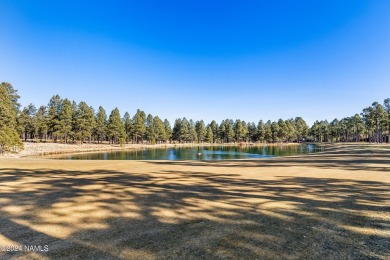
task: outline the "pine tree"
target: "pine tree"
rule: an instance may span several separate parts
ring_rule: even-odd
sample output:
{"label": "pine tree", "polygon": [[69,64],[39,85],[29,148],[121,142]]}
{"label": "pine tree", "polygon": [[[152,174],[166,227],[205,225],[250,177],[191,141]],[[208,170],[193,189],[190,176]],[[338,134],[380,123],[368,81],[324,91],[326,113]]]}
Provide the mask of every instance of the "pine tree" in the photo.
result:
{"label": "pine tree", "polygon": [[268,120],[265,125],[265,140],[268,142],[272,142],[273,139],[272,130],[271,126],[272,124],[270,120]]}
{"label": "pine tree", "polygon": [[207,128],[206,133],[206,141],[210,143],[213,143],[214,138],[213,136],[213,132],[211,127],[210,124]]}
{"label": "pine tree", "polygon": [[157,116],[156,115],[153,119],[153,131],[155,135],[155,139],[159,142],[166,141],[167,139],[167,137],[164,124],[162,120]]}
{"label": "pine tree", "polygon": [[15,152],[19,150],[23,149],[23,145],[16,130],[16,115],[17,111],[15,105],[11,99],[6,88],[3,83],[0,86],[0,153],[9,152]]}
{"label": "pine tree", "polygon": [[246,142],[249,142],[249,132],[248,125],[249,123],[244,122],[246,121],[242,121],[242,129],[243,127],[242,131],[243,129],[242,134],[242,140]]}
{"label": "pine tree", "polygon": [[[321,121],[320,125],[321,129],[321,133],[322,139],[323,142],[327,142],[329,138],[329,122],[326,120],[322,121]],[[350,118],[349,121],[350,119],[349,124],[353,123],[352,122],[352,121]],[[349,129],[351,129],[350,127]]]}
{"label": "pine tree", "polygon": [[233,126],[233,121],[228,119],[222,121],[220,126],[219,128],[221,137],[221,141],[224,142],[230,143],[230,142],[234,141],[235,136],[235,132]]}
{"label": "pine tree", "polygon": [[246,140],[247,142],[251,142],[256,141],[257,137],[257,131],[256,126],[254,122],[248,122],[247,125],[247,129]]}
{"label": "pine tree", "polygon": [[91,142],[92,134],[96,123],[95,120],[93,108],[88,106],[85,102],[80,102],[78,106],[78,108],[76,112],[76,119],[74,129],[75,127],[76,139],[79,140],[82,144],[86,139],[90,142]]}
{"label": "pine tree", "polygon": [[56,142],[59,135],[58,130],[60,128],[59,124],[59,120],[58,118],[60,110],[61,112],[62,100],[59,95],[54,95],[50,100],[48,105],[49,121],[49,130],[48,128],[49,136]]}
{"label": "pine tree", "polygon": [[237,119],[234,125],[235,139],[237,142],[241,142],[245,136],[244,131],[243,122],[242,124],[241,120]]}
{"label": "pine tree", "polygon": [[201,143],[205,140],[206,132],[205,124],[203,120],[199,121],[196,121],[195,126],[196,133],[198,142]]}
{"label": "pine tree", "polygon": [[308,132],[308,127],[305,121],[300,117],[296,117],[294,120],[296,132],[297,138],[297,142],[299,142],[303,139],[306,139]]}
{"label": "pine tree", "polygon": [[37,129],[36,114],[37,110],[34,104],[31,103],[26,107],[25,112],[27,115],[27,121],[25,127],[26,136],[31,139],[35,139],[37,133]]}
{"label": "pine tree", "polygon": [[2,82],[0,85],[1,87],[5,88],[5,89],[8,94],[9,98],[11,101],[14,108],[17,114],[19,112],[21,105],[18,101],[20,97],[18,94],[18,91],[15,89],[13,87],[10,83],[6,82]]}
{"label": "pine tree", "polygon": [[212,128],[213,135],[213,139],[212,143],[218,142],[217,141],[219,138],[218,131],[219,133],[219,127],[215,120],[213,120],[210,124],[211,130]]}
{"label": "pine tree", "polygon": [[227,140],[226,135],[227,137],[226,130],[226,125],[224,120],[223,120],[220,125],[218,130],[220,139],[221,139],[221,143],[223,143],[227,142]]}
{"label": "pine tree", "polygon": [[17,132],[21,139],[27,140],[26,126],[28,123],[29,118],[27,110],[27,108],[25,108],[17,115],[16,124],[16,128]]}
{"label": "pine tree", "polygon": [[316,120],[310,130],[310,135],[314,137],[314,141],[321,142],[322,140],[321,141],[320,130],[320,122],[317,120]]}
{"label": "pine tree", "polygon": [[265,128],[264,124],[262,120],[260,120],[257,127],[257,140],[262,143],[263,141],[264,143],[265,137]]}
{"label": "pine tree", "polygon": [[110,137],[112,144],[116,143],[123,144],[125,143],[125,135],[126,135],[124,126],[120,116],[119,108],[115,108],[111,113],[109,117],[107,129],[108,135]]}
{"label": "pine tree", "polygon": [[102,143],[102,142],[105,138],[107,131],[107,117],[105,109],[101,106],[100,106],[97,114],[96,115],[96,120],[95,133],[97,137],[98,142]]}
{"label": "pine tree", "polygon": [[361,136],[364,130],[364,126],[363,121],[359,114],[355,114],[353,118],[352,116],[353,129],[354,135],[354,141],[356,142],[360,142]]}
{"label": "pine tree", "polygon": [[144,136],[145,138],[146,128],[145,124],[146,118],[146,116],[144,112],[138,109],[136,113],[133,117],[132,134],[133,139],[134,137],[135,143],[139,143],[139,141],[143,141]]}
{"label": "pine tree", "polygon": [[234,137],[235,133],[233,127],[233,121],[231,120],[226,120],[226,134],[227,142],[229,143],[234,141]]}
{"label": "pine tree", "polygon": [[278,141],[279,126],[277,122],[272,122],[271,126],[272,138],[272,142],[274,143]]}
{"label": "pine tree", "polygon": [[[330,126],[330,130],[331,142],[337,142],[339,141],[338,137],[339,139],[339,121],[337,118],[335,119],[331,122],[330,123],[329,128]],[[298,140],[299,142],[299,139]]]}
{"label": "pine tree", "polygon": [[197,135],[195,127],[195,124],[193,120],[191,119],[190,118],[189,125],[189,141],[193,143],[193,142],[197,142]]}
{"label": "pine tree", "polygon": [[170,124],[168,120],[166,118],[164,121],[164,127],[166,138],[166,140],[170,140],[172,137],[172,129]]}
{"label": "pine tree", "polygon": [[72,104],[72,112],[73,110],[72,117],[72,132],[71,130],[72,135],[71,138],[73,139],[73,143],[76,143],[77,140],[81,140],[81,135],[78,130],[79,120],[79,108],[77,103],[73,99]]}
{"label": "pine tree", "polygon": [[131,137],[132,127],[130,115],[128,112],[125,112],[124,116],[122,120],[125,128],[126,139],[126,143],[128,143],[128,142]]}
{"label": "pine tree", "polygon": [[42,141],[43,137],[44,138],[46,142],[47,138],[48,126],[48,115],[46,106],[40,106],[36,114],[36,118],[38,135],[39,139]]}
{"label": "pine tree", "polygon": [[10,98],[6,89],[3,85],[0,85],[0,127],[8,126],[9,127],[15,130],[16,126],[16,111]]}
{"label": "pine tree", "polygon": [[72,136],[72,123],[73,109],[72,104],[68,99],[64,99],[62,105],[60,113],[59,111],[58,120],[58,133],[65,143],[69,142],[68,141],[69,136]]}
{"label": "pine tree", "polygon": [[[287,136],[287,132],[288,130],[285,121],[284,121],[281,119],[279,119],[277,123],[278,124],[277,128],[278,128],[276,135],[278,140],[282,141],[282,142],[286,140]],[[274,127],[276,127],[275,125]]]}
{"label": "pine tree", "polygon": [[190,125],[187,119],[184,117],[181,122],[181,125],[179,135],[179,141],[182,142],[186,142],[190,140]]}
{"label": "pine tree", "polygon": [[382,142],[380,127],[382,121],[384,121],[385,113],[385,112],[382,105],[377,102],[374,102],[372,105],[373,110],[372,108],[373,117],[375,125],[375,142],[377,143]]}
{"label": "pine tree", "polygon": [[362,115],[366,130],[367,136],[368,141],[371,142],[373,141],[375,128],[374,112],[372,107],[368,107],[363,109]]}
{"label": "pine tree", "polygon": [[296,131],[295,123],[293,119],[289,119],[285,121],[287,132],[287,142],[292,142],[296,137],[297,136]]}
{"label": "pine tree", "polygon": [[384,106],[387,118],[387,129],[388,133],[387,142],[390,143],[390,98],[388,98],[384,100]]}
{"label": "pine tree", "polygon": [[180,133],[182,124],[182,120],[179,118],[175,120],[174,125],[172,132],[172,138],[173,140],[181,142],[180,137]]}
{"label": "pine tree", "polygon": [[153,116],[150,114],[149,113],[146,119],[146,138],[149,143],[154,144],[156,143],[155,133],[154,131]]}

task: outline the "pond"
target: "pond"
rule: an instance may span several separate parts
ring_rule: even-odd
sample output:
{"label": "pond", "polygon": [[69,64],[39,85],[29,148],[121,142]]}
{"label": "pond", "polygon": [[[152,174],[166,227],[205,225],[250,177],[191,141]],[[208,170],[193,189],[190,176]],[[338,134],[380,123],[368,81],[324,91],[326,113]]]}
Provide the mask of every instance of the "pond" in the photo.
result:
{"label": "pond", "polygon": [[108,152],[90,153],[67,155],[61,159],[80,160],[216,160],[239,159],[268,158],[272,157],[297,155],[313,153],[323,151],[323,147],[312,144],[299,144],[301,145],[255,146],[201,146],[189,147],[163,148],[136,150]]}

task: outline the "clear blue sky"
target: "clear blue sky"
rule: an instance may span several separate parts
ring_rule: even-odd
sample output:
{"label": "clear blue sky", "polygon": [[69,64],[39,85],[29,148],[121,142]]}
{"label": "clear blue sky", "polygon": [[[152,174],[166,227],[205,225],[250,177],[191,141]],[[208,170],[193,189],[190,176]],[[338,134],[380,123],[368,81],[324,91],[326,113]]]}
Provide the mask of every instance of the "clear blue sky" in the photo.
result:
{"label": "clear blue sky", "polygon": [[353,115],[372,103],[390,97],[390,0],[314,1],[147,1],[37,1],[1,0],[0,5],[1,18],[0,27],[0,80],[12,83],[20,92],[23,106],[31,102],[37,106],[48,103],[51,96],[55,94],[79,101],[84,101],[96,108],[101,104],[109,111],[118,106],[122,115],[126,111],[133,115],[137,108],[172,121],[176,118],[185,116],[194,120],[203,119],[207,122],[229,118],[253,121],[301,116],[310,124],[316,119],[331,119]]}

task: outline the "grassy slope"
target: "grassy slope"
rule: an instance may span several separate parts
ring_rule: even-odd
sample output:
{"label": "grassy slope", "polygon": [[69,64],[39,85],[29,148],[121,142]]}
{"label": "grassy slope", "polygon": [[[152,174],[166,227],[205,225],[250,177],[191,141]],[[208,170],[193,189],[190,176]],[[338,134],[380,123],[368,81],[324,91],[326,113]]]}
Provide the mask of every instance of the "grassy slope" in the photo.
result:
{"label": "grassy slope", "polygon": [[133,161],[66,161],[35,159],[0,159],[0,245],[49,245],[49,252],[0,252],[0,258],[73,258],[88,259],[92,258],[133,259],[176,258],[189,259],[208,258],[212,259],[227,258],[323,259],[390,258],[390,147],[374,146],[357,147],[350,145],[330,148],[326,153],[302,157],[291,157],[263,160],[201,162]]}

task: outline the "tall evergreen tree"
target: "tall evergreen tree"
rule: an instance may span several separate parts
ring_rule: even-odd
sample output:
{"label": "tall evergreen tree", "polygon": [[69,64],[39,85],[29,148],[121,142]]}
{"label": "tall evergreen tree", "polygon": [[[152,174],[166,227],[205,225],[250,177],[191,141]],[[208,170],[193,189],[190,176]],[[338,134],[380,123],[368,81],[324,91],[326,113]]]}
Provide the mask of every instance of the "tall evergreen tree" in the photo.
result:
{"label": "tall evergreen tree", "polygon": [[196,133],[198,142],[200,143],[204,142],[206,135],[206,129],[205,124],[203,120],[199,120],[201,121],[196,121],[195,126]]}
{"label": "tall evergreen tree", "polygon": [[190,118],[189,125],[189,141],[193,143],[193,142],[197,142],[197,135],[195,127],[195,124],[193,120],[191,119]]}
{"label": "tall evergreen tree", "polygon": [[128,142],[131,137],[132,129],[132,125],[130,115],[128,112],[125,112],[123,119],[122,118],[124,126],[126,135],[126,143],[128,143]]}
{"label": "tall evergreen tree", "polygon": [[274,143],[278,141],[279,139],[278,140],[279,128],[280,128],[278,123],[276,122],[272,122],[271,126],[272,138],[272,142]]}
{"label": "tall evergreen tree", "polygon": [[385,116],[385,112],[382,105],[377,102],[374,102],[372,105],[372,109],[371,111],[375,126],[375,142],[377,143],[382,142],[381,137],[381,124],[384,120]]}
{"label": "tall evergreen tree", "polygon": [[124,126],[120,116],[119,108],[115,108],[111,113],[109,117],[107,129],[108,135],[110,139],[113,144],[115,143],[124,144],[125,142],[125,135],[126,135]]}
{"label": "tall evergreen tree", "polygon": [[292,142],[296,137],[297,136],[296,131],[295,123],[293,119],[290,119],[285,121],[287,132],[287,142]]}
{"label": "tall evergreen tree", "polygon": [[79,123],[79,107],[76,101],[73,100],[72,103],[72,125],[71,138],[75,144],[78,139],[81,143],[81,135],[78,131]]}
{"label": "tall evergreen tree", "polygon": [[388,130],[387,134],[388,134],[387,138],[387,142],[390,143],[390,98],[388,98],[384,100],[384,108],[386,113],[387,121],[387,132]]}
{"label": "tall evergreen tree", "polygon": [[86,139],[90,142],[91,142],[92,134],[96,123],[95,120],[93,108],[88,106],[85,102],[80,102],[76,113],[77,117],[75,127],[76,139],[83,143]]}
{"label": "tall evergreen tree", "polygon": [[238,142],[243,141],[244,136],[245,137],[243,124],[242,124],[241,120],[237,119],[234,124],[235,140]]}
{"label": "tall evergreen tree", "polygon": [[268,120],[265,125],[265,140],[268,142],[272,142],[273,139],[272,130],[271,126],[272,124],[270,120]]}
{"label": "tall evergreen tree", "polygon": [[153,119],[153,132],[155,136],[155,138],[159,143],[167,140],[167,134],[166,136],[165,126],[162,120],[157,116],[156,115]]}
{"label": "tall evergreen tree", "polygon": [[190,140],[190,125],[188,120],[184,117],[181,122],[181,125],[179,135],[179,141],[182,142],[186,142]]}
{"label": "tall evergreen tree", "polygon": [[364,126],[363,121],[359,114],[355,114],[353,118],[352,116],[353,129],[354,135],[354,141],[356,142],[360,142],[361,136],[364,130]]}
{"label": "tall evergreen tree", "polygon": [[18,91],[15,89],[13,87],[10,83],[6,82],[2,82],[1,84],[0,82],[1,87],[5,88],[5,89],[8,94],[8,96],[11,101],[14,108],[17,114],[19,112],[21,105],[18,101],[20,97],[18,94]]}
{"label": "tall evergreen tree", "polygon": [[182,120],[179,118],[175,120],[174,125],[172,132],[172,138],[173,140],[181,142],[180,137],[180,132],[182,124]]}
{"label": "tall evergreen tree", "polygon": [[99,144],[99,142],[101,143],[105,138],[107,131],[107,117],[105,109],[101,106],[100,106],[96,115],[96,120],[95,133],[97,137],[98,141]]}
{"label": "tall evergreen tree", "polygon": [[257,140],[262,143],[263,141],[264,143],[265,137],[265,126],[263,121],[261,120],[260,120],[257,127]]}
{"label": "tall evergreen tree", "polygon": [[143,141],[144,136],[145,138],[146,131],[146,127],[145,123],[146,119],[146,116],[144,112],[138,109],[136,113],[133,117],[132,133],[135,143],[139,143],[139,141]]}
{"label": "tall evergreen tree", "polygon": [[146,119],[146,138],[149,143],[154,144],[156,143],[156,138],[154,130],[154,123],[153,116],[150,114],[149,113]]}
{"label": "tall evergreen tree", "polygon": [[166,118],[164,121],[164,127],[166,138],[166,140],[170,140],[172,137],[172,129],[170,124],[168,120]]}
{"label": "tall evergreen tree", "polygon": [[36,119],[38,136],[40,140],[45,139],[45,141],[47,140],[48,128],[48,120],[49,120],[46,106],[40,106],[36,114]]}
{"label": "tall evergreen tree", "polygon": [[376,125],[374,117],[374,109],[370,106],[371,107],[364,108],[362,114],[363,121],[365,125],[367,137],[367,141],[369,142],[373,142],[375,141],[374,139],[375,125]]}
{"label": "tall evergreen tree", "polygon": [[310,135],[314,137],[314,141],[320,142],[322,141],[320,136],[321,134],[320,126],[320,122],[317,120],[316,120],[310,130]]}
{"label": "tall evergreen tree", "polygon": [[254,122],[248,122],[247,125],[247,129],[246,140],[247,142],[251,142],[256,141],[257,137],[257,130],[256,126]]}
{"label": "tall evergreen tree", "polygon": [[26,107],[19,113],[18,113],[16,121],[16,129],[21,139],[27,140],[27,136],[26,129],[29,119],[27,108]]}
{"label": "tall evergreen tree", "polygon": [[331,141],[334,142],[339,142],[340,134],[340,123],[338,119],[336,118],[331,122],[329,128],[330,126],[330,131]]}
{"label": "tall evergreen tree", "polygon": [[296,132],[297,138],[297,142],[299,142],[303,139],[305,139],[307,138],[308,130],[309,128],[304,120],[300,117],[297,117],[294,119]]}
{"label": "tall evergreen tree", "polygon": [[231,120],[225,120],[226,137],[226,141],[229,143],[234,141],[235,131],[234,133],[233,125],[233,121]]}
{"label": "tall evergreen tree", "polygon": [[54,95],[50,100],[48,105],[49,121],[49,126],[48,133],[49,131],[49,135],[55,142],[60,134],[58,131],[60,127],[59,124],[59,114],[61,110],[62,104],[62,100],[59,95]]}
{"label": "tall evergreen tree", "polygon": [[288,131],[285,121],[281,119],[279,119],[277,123],[278,124],[277,128],[278,128],[276,135],[278,140],[283,141],[281,142],[286,141],[287,137]]}
{"label": "tall evergreen tree", "polygon": [[320,122],[320,125],[322,140],[320,141],[324,142],[328,142],[329,136],[329,122],[326,120]]}
{"label": "tall evergreen tree", "polygon": [[9,95],[7,89],[4,84],[0,84],[0,153],[9,152],[11,151],[15,152],[21,149],[23,149],[23,145],[16,130],[16,115],[17,111],[14,104]]}
{"label": "tall evergreen tree", "polygon": [[64,99],[58,117],[58,130],[57,130],[59,134],[66,144],[68,142],[68,138],[72,135],[72,124],[73,108],[72,104],[68,99]]}
{"label": "tall evergreen tree", "polygon": [[37,110],[34,104],[30,103],[28,106],[23,109],[22,114],[25,114],[26,118],[25,122],[24,123],[25,136],[25,140],[29,138],[30,139],[34,139],[37,133],[37,129],[36,114]]}
{"label": "tall evergreen tree", "polygon": [[218,133],[219,131],[219,127],[215,120],[213,120],[210,124],[211,130],[212,128],[213,135],[213,139],[212,143],[216,143],[218,141],[219,137]]}
{"label": "tall evergreen tree", "polygon": [[210,125],[207,127],[206,134],[206,141],[210,143],[213,143],[213,139],[214,140],[212,127]]}

